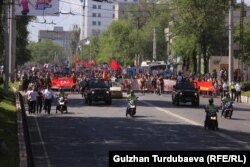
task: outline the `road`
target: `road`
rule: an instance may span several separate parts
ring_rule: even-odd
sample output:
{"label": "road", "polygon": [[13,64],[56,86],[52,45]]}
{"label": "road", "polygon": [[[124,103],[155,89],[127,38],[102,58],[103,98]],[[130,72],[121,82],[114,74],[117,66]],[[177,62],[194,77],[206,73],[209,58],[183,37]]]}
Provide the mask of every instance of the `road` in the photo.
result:
{"label": "road", "polygon": [[[129,117],[125,118],[126,99],[114,99],[112,105],[108,106],[101,103],[98,103],[91,106],[86,105],[79,94],[73,94],[69,95],[69,114],[63,114],[55,113],[55,106],[53,106],[52,113],[48,115],[44,113],[40,115],[28,115],[28,121],[30,130],[32,149],[36,167],[94,167],[108,166],[108,154],[110,150],[213,150],[250,150],[250,109],[249,105],[239,103],[235,103],[235,109],[232,119],[219,118],[219,131],[204,130],[203,125],[205,114],[203,107],[208,103],[208,98],[201,97],[201,104],[199,108],[195,108],[188,104],[182,104],[178,107],[174,106],[171,101],[171,94],[165,94],[161,96],[150,94],[143,95],[138,92],[139,99],[136,116],[133,118]],[[215,98],[215,105],[220,105],[220,98]]]}

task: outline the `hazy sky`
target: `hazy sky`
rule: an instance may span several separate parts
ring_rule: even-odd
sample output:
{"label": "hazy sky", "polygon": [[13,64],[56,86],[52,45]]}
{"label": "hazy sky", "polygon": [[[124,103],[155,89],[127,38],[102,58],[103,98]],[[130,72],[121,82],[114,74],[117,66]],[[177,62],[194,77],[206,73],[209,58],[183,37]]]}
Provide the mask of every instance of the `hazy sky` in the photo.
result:
{"label": "hazy sky", "polygon": [[[80,11],[82,7],[80,0],[59,0],[60,4],[60,11],[64,13],[68,13],[71,12],[77,15],[63,14],[59,15],[61,16],[48,17],[50,16],[41,17],[37,17],[37,22],[43,22],[45,17],[47,23],[51,23],[53,20],[53,23],[56,23],[56,25],[50,24],[44,24],[32,22],[29,24],[28,29],[30,33],[29,36],[29,40],[37,42],[38,40],[38,31],[41,30],[53,30],[54,26],[63,26],[64,30],[66,31],[70,31],[73,29],[73,25],[77,25],[76,24],[80,26],[80,19],[81,15]],[[245,4],[246,2],[250,7],[250,0],[245,0]],[[239,2],[242,0],[236,0]]]}

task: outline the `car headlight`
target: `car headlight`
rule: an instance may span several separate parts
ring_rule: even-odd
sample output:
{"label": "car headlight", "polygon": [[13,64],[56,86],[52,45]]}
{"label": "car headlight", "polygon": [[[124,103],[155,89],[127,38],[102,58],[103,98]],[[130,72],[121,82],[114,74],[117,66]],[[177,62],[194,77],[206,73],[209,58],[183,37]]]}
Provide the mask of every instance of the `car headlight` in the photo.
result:
{"label": "car headlight", "polygon": [[91,93],[94,94],[96,92],[92,91]]}
{"label": "car headlight", "polygon": [[182,95],[184,93],[180,92],[179,95]]}
{"label": "car headlight", "polygon": [[195,96],[198,96],[198,93],[194,93]]}
{"label": "car headlight", "polygon": [[107,94],[109,94],[109,91],[106,91]]}

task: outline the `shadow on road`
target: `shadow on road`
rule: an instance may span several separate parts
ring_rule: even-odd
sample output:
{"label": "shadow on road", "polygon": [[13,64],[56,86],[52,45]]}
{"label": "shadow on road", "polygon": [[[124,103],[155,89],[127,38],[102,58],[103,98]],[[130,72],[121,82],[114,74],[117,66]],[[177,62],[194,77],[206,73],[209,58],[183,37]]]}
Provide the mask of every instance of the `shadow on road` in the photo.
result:
{"label": "shadow on road", "polygon": [[[32,142],[32,146],[35,160],[37,167],[42,166],[47,166],[48,161],[46,161],[43,145],[45,146],[45,150],[49,158],[51,165],[55,167],[78,167],[82,166],[87,167],[104,167],[108,166],[108,153],[112,150],[161,150],[165,151],[172,150],[239,150],[250,149],[243,146],[250,145],[250,134],[233,131],[223,130],[223,129],[216,132],[204,129],[203,127],[164,121],[150,120],[131,118],[132,119],[122,118],[86,117],[75,117],[71,114],[70,117],[66,114],[56,118],[54,115],[42,115],[35,117],[28,117]],[[236,142],[230,138],[226,138],[227,135],[241,142]],[[38,123],[41,134],[41,137],[39,133],[36,122]],[[216,133],[227,134],[223,137]]]}

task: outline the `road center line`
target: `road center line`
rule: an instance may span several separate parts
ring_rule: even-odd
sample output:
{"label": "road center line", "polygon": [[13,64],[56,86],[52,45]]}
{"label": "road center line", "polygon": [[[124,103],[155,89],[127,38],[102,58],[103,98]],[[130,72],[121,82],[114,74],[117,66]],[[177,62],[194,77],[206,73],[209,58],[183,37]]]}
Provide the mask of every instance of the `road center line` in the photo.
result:
{"label": "road center line", "polygon": [[50,167],[51,167],[51,162],[50,162],[48,154],[45,147],[43,137],[42,137],[40,128],[38,123],[37,120],[36,116],[34,116],[34,118],[37,128],[38,132],[41,142],[45,157],[46,163],[47,161],[47,166]]}
{"label": "road center line", "polygon": [[[201,124],[199,123],[184,117],[174,113],[170,112],[170,111],[156,106],[151,103],[143,101],[139,101],[141,102],[156,109],[165,113],[179,119],[188,123],[192,125],[198,126],[202,126],[203,128],[203,124]],[[247,149],[250,149],[250,145],[247,143],[246,143],[239,141],[236,139],[228,135],[221,133],[223,132],[218,132],[214,131],[214,133],[223,138],[225,138],[225,139],[230,141],[231,142],[236,143],[243,147]]]}

